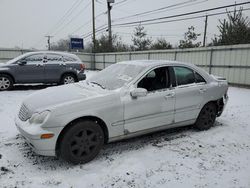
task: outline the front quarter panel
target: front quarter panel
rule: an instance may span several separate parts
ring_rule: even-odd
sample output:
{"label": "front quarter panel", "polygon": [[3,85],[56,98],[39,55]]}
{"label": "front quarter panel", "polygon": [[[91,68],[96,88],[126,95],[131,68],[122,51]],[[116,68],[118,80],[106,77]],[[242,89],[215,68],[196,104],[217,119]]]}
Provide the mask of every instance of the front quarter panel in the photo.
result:
{"label": "front quarter panel", "polygon": [[91,98],[87,100],[79,100],[71,102],[64,104],[58,105],[52,109],[52,112],[48,121],[43,127],[51,128],[58,127],[64,127],[74,120],[84,117],[90,116],[99,118],[104,121],[107,127],[109,133],[109,137],[114,137],[119,136],[124,134],[123,121],[123,108],[121,102],[119,93],[110,94],[103,96],[101,95],[97,97]]}

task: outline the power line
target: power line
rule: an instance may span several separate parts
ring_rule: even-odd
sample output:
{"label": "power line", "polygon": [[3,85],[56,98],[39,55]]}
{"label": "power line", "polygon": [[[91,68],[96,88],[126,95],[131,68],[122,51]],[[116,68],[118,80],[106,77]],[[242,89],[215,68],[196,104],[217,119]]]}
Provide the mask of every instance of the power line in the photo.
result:
{"label": "power line", "polygon": [[199,11],[195,11],[186,13],[180,14],[169,16],[161,17],[150,19],[143,20],[131,22],[122,23],[113,25],[114,26],[130,25],[135,24],[139,24],[149,22],[160,20],[162,20],[172,18],[185,16],[190,15],[206,12],[227,8],[236,6],[241,5],[249,4],[250,3],[249,1],[247,2],[232,4],[224,6],[217,7],[208,9],[204,9]]}
{"label": "power line", "polygon": [[47,34],[50,33],[65,21],[67,18],[68,17],[73,13],[74,9],[78,7],[83,1],[84,0],[77,0],[66,12],[54,26],[54,27],[47,32]]}
{"label": "power line", "polygon": [[[156,13],[156,12],[164,10],[171,8],[176,7],[190,3],[195,2],[198,0],[190,0],[183,2],[170,5],[152,10],[139,13],[124,17],[118,18],[112,21],[117,21],[126,19],[140,16],[148,14]],[[204,0],[206,1],[208,0]]]}
{"label": "power line", "polygon": [[[183,34],[178,34],[180,35],[174,34],[149,34],[147,33],[148,36],[155,37],[164,37],[162,36],[169,37],[176,37],[183,36]],[[116,33],[124,35],[131,36],[132,34],[131,33],[121,32],[116,32]]]}
{"label": "power line", "polygon": [[[199,16],[195,16],[191,17],[183,18],[171,20],[163,21],[148,23],[143,24],[144,26],[147,25],[152,25],[166,23],[181,21],[190,20],[192,19],[203,18],[207,16],[214,16],[228,13],[235,12],[233,11],[225,11],[227,12],[223,12],[208,14]],[[114,25],[111,26],[115,27],[126,27],[137,26],[137,24],[133,24],[135,25],[120,25],[122,26],[118,25],[120,26]],[[242,9],[242,11],[245,11],[250,10],[250,8],[246,8],[248,9]]]}
{"label": "power line", "polygon": [[[107,27],[105,27],[103,28],[97,29],[96,31],[96,35],[100,34],[102,31],[106,31],[107,29]],[[81,38],[82,36],[85,40],[86,39],[92,36],[92,33],[89,33],[89,34],[83,36],[82,34]]]}
{"label": "power line", "polygon": [[[132,0],[124,0],[116,3],[115,2],[116,8],[117,8],[121,7],[125,5],[130,1]],[[137,0],[133,0],[135,2]],[[118,5],[118,6],[117,7],[117,5]]]}
{"label": "power line", "polygon": [[[89,20],[82,25],[80,26],[70,34],[73,34],[80,30],[81,29],[85,26],[85,28],[87,24],[88,26],[89,22],[90,24],[92,20],[91,19]],[[102,15],[106,14],[108,12],[106,11],[104,12],[103,12],[99,14],[96,16],[95,15],[95,19],[96,19]]]}
{"label": "power line", "polygon": [[130,0],[122,0],[114,4],[115,5],[124,4],[122,3],[126,4],[124,3]]}
{"label": "power line", "polygon": [[[175,10],[186,7],[192,6],[203,3],[209,1],[207,0],[202,0],[204,1],[196,2],[180,6],[167,9],[169,11]],[[147,16],[154,14],[158,14],[166,11],[167,10],[162,10],[160,11],[149,13],[145,16]],[[144,16],[145,15],[139,15],[141,16],[137,16],[140,17]]]}
{"label": "power line", "polygon": [[88,8],[88,6],[92,3],[90,2],[84,7],[73,17],[65,24],[64,23],[63,27],[55,32],[54,35],[57,35],[59,33],[67,26],[77,17],[87,8]]}
{"label": "power line", "polygon": [[[50,35],[48,34],[50,33],[55,29],[66,20],[66,18],[72,14],[75,8],[79,7],[77,6],[79,5],[84,1],[82,0],[78,0],[73,3],[73,4],[65,13],[59,20],[46,34],[46,35]],[[40,44],[43,39],[41,36],[41,39],[37,42],[36,42],[34,46],[36,46]]]}
{"label": "power line", "polygon": [[[97,28],[96,27],[96,32],[101,32],[99,31],[107,30],[107,28],[106,24],[104,24],[102,25]],[[92,34],[92,32],[88,32],[87,34],[84,34],[79,37],[81,37],[85,38],[91,36]],[[104,26],[105,26],[105,27],[104,28]]]}
{"label": "power line", "polygon": [[[228,13],[235,12],[233,11],[226,11],[222,12],[214,13],[203,15],[190,17],[178,19],[163,21],[156,22],[150,23],[145,23],[142,25],[151,25],[164,23],[168,23],[172,22],[188,20],[200,18],[203,18],[207,16],[214,16]],[[117,28],[121,27],[125,27],[138,26],[135,24],[133,25],[112,25],[112,26]],[[107,27],[103,27],[103,26],[107,25],[105,24],[99,27],[98,28],[97,33],[101,33],[99,32],[103,31],[107,29]],[[92,32],[88,33],[84,35],[81,35],[85,38],[87,38],[91,36],[92,34],[90,33]],[[245,11],[250,10],[250,8],[246,8],[248,9],[242,9],[242,11]],[[122,33],[121,31],[120,33]],[[128,34],[127,32],[126,34]],[[159,36],[161,36],[160,34]]]}

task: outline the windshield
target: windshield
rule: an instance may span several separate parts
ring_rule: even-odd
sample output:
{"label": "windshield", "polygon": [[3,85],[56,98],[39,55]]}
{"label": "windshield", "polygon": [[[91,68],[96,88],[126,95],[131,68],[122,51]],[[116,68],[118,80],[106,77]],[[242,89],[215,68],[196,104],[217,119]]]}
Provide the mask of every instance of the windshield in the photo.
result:
{"label": "windshield", "polygon": [[98,85],[106,89],[112,90],[120,88],[125,84],[128,83],[134,79],[144,68],[143,66],[127,64],[115,64],[108,67],[101,71],[97,74],[92,77],[88,80],[90,82]]}

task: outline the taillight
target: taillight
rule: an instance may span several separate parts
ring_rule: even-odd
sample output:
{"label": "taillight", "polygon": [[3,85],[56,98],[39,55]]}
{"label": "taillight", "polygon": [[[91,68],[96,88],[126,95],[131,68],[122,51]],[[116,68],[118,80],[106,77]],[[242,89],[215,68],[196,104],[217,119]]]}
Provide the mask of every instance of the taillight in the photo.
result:
{"label": "taillight", "polygon": [[85,68],[85,64],[80,64],[80,69],[82,72]]}

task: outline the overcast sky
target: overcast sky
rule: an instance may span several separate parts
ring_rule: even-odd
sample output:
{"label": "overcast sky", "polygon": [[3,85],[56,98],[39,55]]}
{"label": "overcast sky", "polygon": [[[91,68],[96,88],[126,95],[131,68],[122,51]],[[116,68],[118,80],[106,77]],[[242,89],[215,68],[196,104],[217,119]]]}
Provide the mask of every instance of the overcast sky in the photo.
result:
{"label": "overcast sky", "polygon": [[[63,38],[67,38],[69,35],[74,36],[80,36],[88,34],[92,31],[91,18],[91,0],[0,0],[0,47],[9,48],[16,47],[46,49],[46,40],[45,35],[50,35],[55,36],[50,40],[53,42]],[[204,33],[204,18],[198,18],[198,19],[175,22],[161,24],[148,26],[145,26],[149,37],[153,39],[164,37],[173,44],[176,45],[186,31],[189,26],[193,25],[198,33]],[[112,10],[112,20],[127,16],[168,6],[189,1],[187,0],[116,0]],[[162,17],[193,11],[216,7],[235,3],[235,0],[193,0],[193,2],[185,4],[181,6],[175,6],[155,14],[150,14],[146,16],[140,17],[139,16],[122,20],[114,21],[113,24]],[[107,14],[103,13],[107,10],[106,0],[99,0],[95,3],[96,16],[101,15],[95,19],[97,28],[107,23]],[[225,18],[225,14],[208,18],[208,42],[215,34],[219,34],[216,26],[218,25],[218,20]],[[131,43],[131,36],[135,27],[121,28],[113,27],[113,32],[121,36],[124,42]],[[246,10],[243,15],[250,16],[250,11]],[[85,43],[90,41],[91,37],[85,38]],[[218,10],[210,13],[221,12],[226,10]],[[97,37],[106,32],[98,32]],[[248,0],[238,0],[237,3],[241,2],[245,2]],[[244,8],[250,8],[250,5],[244,5]],[[227,10],[233,10],[232,7]],[[68,15],[64,16],[67,11]],[[201,15],[207,14],[203,12]],[[201,36],[199,40],[203,40]]]}

